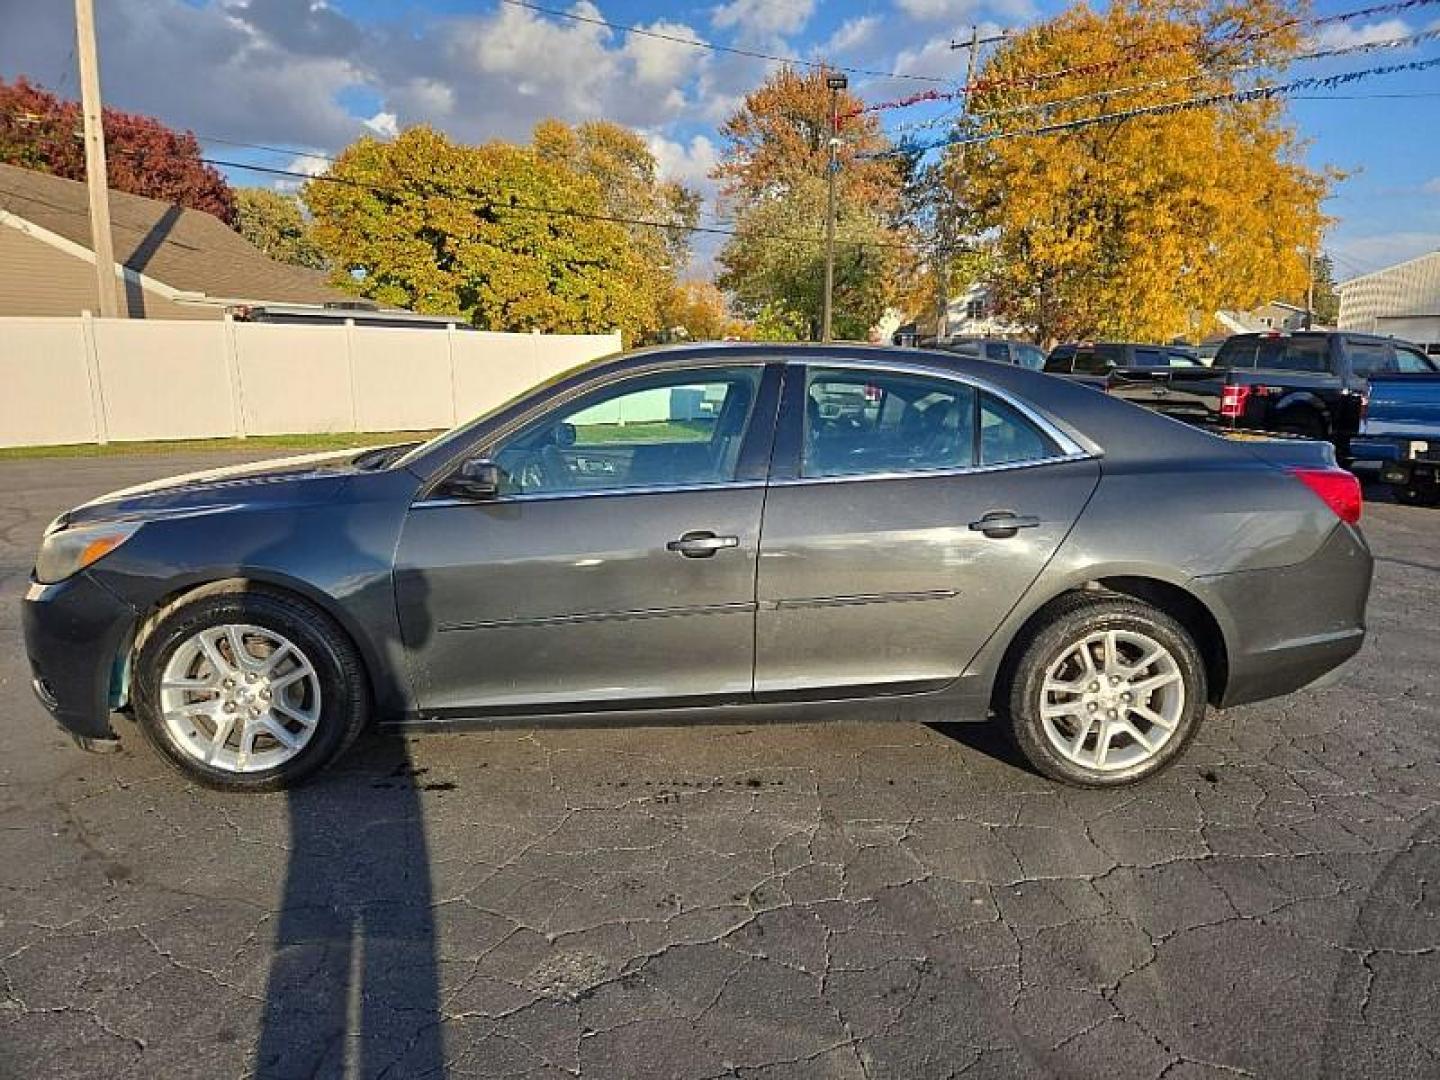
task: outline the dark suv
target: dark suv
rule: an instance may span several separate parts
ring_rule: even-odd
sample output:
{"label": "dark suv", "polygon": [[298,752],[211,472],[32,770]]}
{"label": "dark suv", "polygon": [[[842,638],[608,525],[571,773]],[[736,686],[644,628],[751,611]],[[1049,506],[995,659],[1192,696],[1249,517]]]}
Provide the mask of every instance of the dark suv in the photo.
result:
{"label": "dark suv", "polygon": [[1046,362],[1046,355],[1042,349],[1030,343],[998,338],[954,338],[924,343],[922,347],[966,357],[1016,365],[1032,370],[1042,370]]}
{"label": "dark suv", "polygon": [[1121,368],[1148,368],[1193,367],[1199,365],[1199,356],[1192,347],[1181,345],[1164,345],[1121,342],[1064,343],[1055,347],[1050,353],[1043,368],[1045,372],[1054,374],[1101,377]]}

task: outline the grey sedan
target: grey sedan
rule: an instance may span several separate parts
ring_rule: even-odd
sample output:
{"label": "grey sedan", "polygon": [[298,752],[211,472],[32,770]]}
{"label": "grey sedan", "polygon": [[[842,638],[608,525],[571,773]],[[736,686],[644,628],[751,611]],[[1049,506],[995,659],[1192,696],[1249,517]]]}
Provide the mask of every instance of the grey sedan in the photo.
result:
{"label": "grey sedan", "polygon": [[767,717],[993,721],[1006,727],[1034,768],[1057,780],[1104,787],[1143,779],[1179,758],[1209,706],[1224,707],[1294,691],[1329,672],[1360,648],[1372,563],[1359,527],[1359,488],[1322,443],[1226,440],[1079,386],[1019,367],[891,348],[738,344],[638,352],[579,368],[425,444],[296,459],[193,475],[112,494],[64,514],[47,531],[23,613],[37,696],[85,748],[114,747],[113,714],[127,714],[167,760],[203,785],[255,791],[293,784],[333,760],[372,718],[392,725],[741,722]]}

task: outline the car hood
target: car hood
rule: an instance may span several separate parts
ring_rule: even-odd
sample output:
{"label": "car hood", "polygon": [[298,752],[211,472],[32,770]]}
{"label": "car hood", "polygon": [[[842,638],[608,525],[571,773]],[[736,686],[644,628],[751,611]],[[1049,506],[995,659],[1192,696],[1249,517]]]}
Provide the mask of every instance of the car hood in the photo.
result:
{"label": "car hood", "polygon": [[108,493],[65,513],[51,527],[70,527],[96,521],[175,516],[199,512],[213,512],[262,503],[327,501],[338,493],[350,477],[365,471],[356,462],[370,455],[371,449],[324,452],[211,469],[170,477]]}

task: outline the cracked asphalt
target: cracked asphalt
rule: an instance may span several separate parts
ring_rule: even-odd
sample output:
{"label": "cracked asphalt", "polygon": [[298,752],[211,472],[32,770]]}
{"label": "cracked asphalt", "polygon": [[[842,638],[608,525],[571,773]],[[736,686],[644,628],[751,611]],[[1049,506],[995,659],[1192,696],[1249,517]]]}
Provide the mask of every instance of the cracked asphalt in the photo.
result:
{"label": "cracked asphalt", "polygon": [[1372,503],[1364,527],[1378,558],[1369,643],[1337,687],[1215,715],[1179,767],[1140,788],[1104,793],[1067,790],[1027,772],[987,728],[862,725],[527,731],[366,739],[321,780],[290,795],[226,796],[187,786],[122,721],[123,752],[98,758],[73,749],[29,696],[17,610],[39,534],[54,513],[105,490],[222,460],[191,456],[0,462],[0,1075],[17,1078],[290,1076],[683,1078],[904,1077],[1432,1077],[1440,1075],[1440,543],[1440,511]]}

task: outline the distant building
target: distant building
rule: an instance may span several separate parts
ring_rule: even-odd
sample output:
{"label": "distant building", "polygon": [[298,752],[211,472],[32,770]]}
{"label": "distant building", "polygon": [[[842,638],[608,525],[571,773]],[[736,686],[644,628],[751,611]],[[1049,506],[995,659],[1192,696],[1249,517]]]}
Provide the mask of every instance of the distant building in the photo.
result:
{"label": "distant building", "polygon": [[1030,333],[1029,329],[996,317],[989,286],[977,282],[948,302],[943,336],[954,337],[1024,337],[1028,340]]}
{"label": "distant building", "polygon": [[1250,311],[1222,310],[1216,312],[1217,321],[1228,331],[1234,333],[1264,332],[1268,330],[1285,331],[1318,328],[1312,324],[1310,314],[1306,308],[1280,301],[1271,301]]}
{"label": "distant building", "polygon": [[1436,251],[1376,272],[1351,279],[1339,285],[1340,303],[1338,328],[1397,337],[1435,350],[1440,349],[1440,251]]}
{"label": "distant building", "polygon": [[[109,195],[114,251],[124,285],[119,289],[122,310],[132,318],[220,319],[229,306],[278,304],[316,308],[354,298],[328,285],[323,272],[273,261],[218,219],[208,213],[112,190]],[[0,165],[0,316],[71,316],[99,310],[87,191],[82,183],[8,165]]]}

